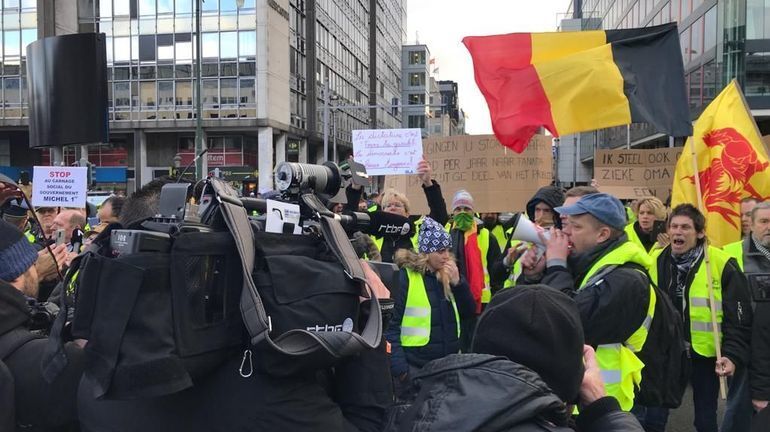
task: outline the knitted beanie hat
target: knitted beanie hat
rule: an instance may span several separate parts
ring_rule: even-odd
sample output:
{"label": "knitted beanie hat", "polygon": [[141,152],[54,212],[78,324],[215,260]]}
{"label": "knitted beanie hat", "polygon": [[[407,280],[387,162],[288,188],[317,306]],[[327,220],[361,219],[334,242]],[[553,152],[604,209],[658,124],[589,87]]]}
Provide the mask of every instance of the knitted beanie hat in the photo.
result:
{"label": "knitted beanie hat", "polygon": [[16,279],[27,271],[35,262],[38,256],[34,248],[19,230],[4,220],[0,220],[0,279],[9,282]]}
{"label": "knitted beanie hat", "polygon": [[453,211],[459,207],[467,207],[473,210],[474,206],[474,201],[472,196],[467,190],[461,189],[456,192],[453,198],[451,207]]}
{"label": "knitted beanie hat", "polygon": [[430,253],[452,248],[452,241],[449,233],[440,224],[430,217],[425,217],[425,221],[421,224],[418,238],[419,242],[419,253]]}

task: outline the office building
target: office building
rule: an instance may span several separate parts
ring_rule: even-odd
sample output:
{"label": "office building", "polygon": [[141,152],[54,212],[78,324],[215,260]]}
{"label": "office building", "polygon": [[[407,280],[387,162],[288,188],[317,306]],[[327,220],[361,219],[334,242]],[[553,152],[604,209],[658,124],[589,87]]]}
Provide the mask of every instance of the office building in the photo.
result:
{"label": "office building", "polygon": [[[401,122],[397,112],[369,109],[372,86],[381,87],[379,102],[397,93],[400,62],[396,63],[405,27],[405,0],[207,0],[201,4],[201,91],[203,134],[209,150],[206,159],[208,171],[217,168],[236,181],[248,175],[258,176],[261,190],[273,189],[272,170],[277,162],[288,160],[314,163],[324,159],[323,151],[325,86],[328,82],[330,106],[328,131],[330,146],[328,158],[333,158],[331,142],[337,142],[339,156],[350,148],[350,130],[368,128],[375,121],[388,127]],[[19,167],[51,162],[47,152],[29,151],[24,87],[23,46],[38,37],[78,32],[100,32],[106,34],[109,89],[110,143],[90,144],[86,155],[93,164],[126,166],[126,187],[129,191],[176,166],[184,167],[194,159],[196,115],[196,0],[59,0],[55,2],[5,1],[2,18],[14,17],[13,29],[3,41],[10,47],[13,40],[18,48],[7,48],[2,56],[4,65],[18,64],[16,70],[7,65],[3,70],[3,88],[9,88],[0,120],[0,164]],[[83,156],[79,148],[68,147],[63,154],[64,163],[71,164]],[[377,73],[392,70],[388,75],[369,77],[377,64]],[[29,156],[18,156],[23,148]],[[379,35],[373,42],[371,33]]]}

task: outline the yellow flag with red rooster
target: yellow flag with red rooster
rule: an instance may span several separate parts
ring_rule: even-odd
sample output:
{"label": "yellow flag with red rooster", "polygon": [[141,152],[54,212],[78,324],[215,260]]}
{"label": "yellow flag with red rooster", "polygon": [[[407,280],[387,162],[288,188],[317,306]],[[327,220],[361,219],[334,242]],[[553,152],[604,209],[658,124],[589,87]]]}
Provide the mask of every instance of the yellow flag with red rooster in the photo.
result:
{"label": "yellow flag with red rooster", "polygon": [[[686,202],[698,206],[697,192],[695,184],[696,178],[700,180],[703,208],[706,219],[706,231],[711,244],[719,247],[741,239],[741,225],[740,202],[743,198],[753,197],[761,201],[770,199],[770,160],[764,144],[738,84],[734,79],[706,108],[694,126],[693,136],[688,139],[676,167],[672,191],[672,207]],[[697,177],[694,173],[693,161],[693,147],[697,160]]]}

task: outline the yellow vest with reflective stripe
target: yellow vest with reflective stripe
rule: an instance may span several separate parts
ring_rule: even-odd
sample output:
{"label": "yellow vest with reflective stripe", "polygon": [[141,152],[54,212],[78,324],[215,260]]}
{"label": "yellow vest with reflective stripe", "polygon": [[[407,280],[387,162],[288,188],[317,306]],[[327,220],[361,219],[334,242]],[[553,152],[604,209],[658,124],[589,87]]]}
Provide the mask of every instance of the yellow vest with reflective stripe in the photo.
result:
{"label": "yellow vest with reflective stripe", "polygon": [[722,250],[731,257],[735,258],[741,270],[743,270],[743,240],[736,242],[723,246]]}
{"label": "yellow vest with reflective stripe", "polygon": [[[649,285],[650,298],[645,319],[640,327],[623,343],[608,344],[598,345],[596,355],[608,395],[615,397],[623,410],[629,411],[633,406],[635,388],[641,384],[641,371],[645,364],[634,354],[641,350],[647,338],[654,314],[655,306],[657,299],[653,287]],[[650,268],[651,260],[642,247],[634,243],[627,241],[603,257],[593,265],[581,282],[579,290],[582,290],[595,274],[605,267],[613,265],[617,266],[627,263],[635,263],[646,269]]]}
{"label": "yellow vest with reflective stripe", "polygon": [[[705,258],[701,262],[689,288],[688,304],[690,320],[691,342],[693,350],[700,355],[706,357],[716,357],[716,351],[712,330],[711,313],[705,264]],[[723,271],[730,257],[725,251],[708,245],[710,258],[718,329],[720,342],[722,338],[721,325],[723,317],[722,304],[722,290],[721,284]],[[658,284],[657,266],[652,266],[650,275],[655,283]]]}
{"label": "yellow vest with reflective stripe", "polygon": [[[400,341],[402,346],[409,347],[416,347],[425,346],[430,341],[431,325],[431,306],[429,301],[422,274],[410,269],[406,269],[409,283],[403,317],[401,323],[401,328]],[[453,296],[450,295],[449,300],[452,306],[454,312],[458,338],[460,335],[460,323],[459,314]]]}

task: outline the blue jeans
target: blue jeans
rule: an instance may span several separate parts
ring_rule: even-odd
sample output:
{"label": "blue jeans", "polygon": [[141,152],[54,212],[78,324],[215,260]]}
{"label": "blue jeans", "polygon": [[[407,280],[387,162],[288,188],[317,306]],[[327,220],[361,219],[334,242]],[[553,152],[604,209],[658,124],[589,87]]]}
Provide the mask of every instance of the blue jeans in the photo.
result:
{"label": "blue jeans", "polygon": [[[715,371],[715,358],[706,358],[693,353],[692,358],[691,381],[694,409],[694,425],[697,432],[718,432],[717,425],[717,414],[719,383]],[[639,420],[646,432],[661,432],[665,431],[669,413],[668,408],[635,406],[632,411]]]}
{"label": "blue jeans", "polygon": [[742,367],[737,369],[734,375],[730,381],[730,384],[725,414],[721,429],[722,432],[749,432],[751,427],[751,420],[754,412],[751,402],[749,381],[748,376],[748,367]]}

